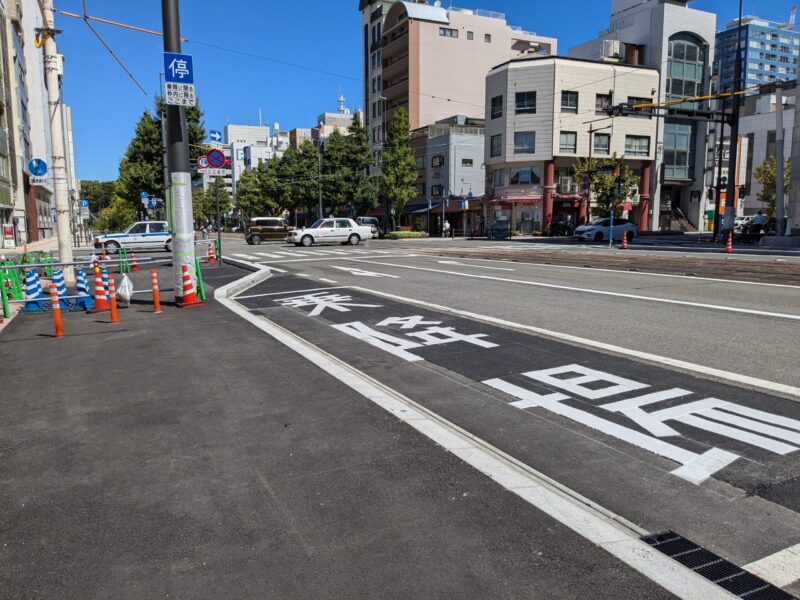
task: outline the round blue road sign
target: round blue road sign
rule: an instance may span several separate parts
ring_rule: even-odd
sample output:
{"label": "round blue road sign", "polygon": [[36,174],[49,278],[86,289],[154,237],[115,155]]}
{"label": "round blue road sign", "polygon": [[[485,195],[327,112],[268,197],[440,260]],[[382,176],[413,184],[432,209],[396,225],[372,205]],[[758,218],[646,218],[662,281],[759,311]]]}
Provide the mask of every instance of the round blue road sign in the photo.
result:
{"label": "round blue road sign", "polygon": [[45,161],[37,158],[34,158],[29,161],[28,166],[28,170],[30,174],[36,177],[40,177],[44,176],[47,172],[47,165]]}
{"label": "round blue road sign", "polygon": [[209,151],[206,157],[208,161],[208,165],[214,168],[221,168],[225,166],[226,159],[224,154],[221,150],[213,149]]}

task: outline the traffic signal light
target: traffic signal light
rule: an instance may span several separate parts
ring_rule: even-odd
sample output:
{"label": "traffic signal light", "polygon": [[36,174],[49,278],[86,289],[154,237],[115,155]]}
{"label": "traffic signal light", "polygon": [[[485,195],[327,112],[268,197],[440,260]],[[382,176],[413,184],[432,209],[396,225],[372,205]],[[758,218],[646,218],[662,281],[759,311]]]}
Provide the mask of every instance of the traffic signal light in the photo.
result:
{"label": "traffic signal light", "polygon": [[716,191],[714,187],[709,187],[707,191],[707,196],[708,200],[713,201],[715,200]]}

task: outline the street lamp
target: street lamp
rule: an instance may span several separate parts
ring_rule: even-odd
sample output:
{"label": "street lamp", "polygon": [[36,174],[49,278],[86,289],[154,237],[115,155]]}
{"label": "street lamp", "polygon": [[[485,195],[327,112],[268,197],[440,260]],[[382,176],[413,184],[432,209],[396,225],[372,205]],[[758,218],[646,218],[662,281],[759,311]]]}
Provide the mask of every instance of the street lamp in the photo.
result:
{"label": "street lamp", "polygon": [[[383,152],[385,147],[386,127],[386,104],[389,99],[379,94],[378,98],[381,103],[381,111],[382,125],[380,139],[380,157],[379,161],[382,171],[383,163]],[[384,230],[388,230],[389,222],[389,200],[384,195]]]}

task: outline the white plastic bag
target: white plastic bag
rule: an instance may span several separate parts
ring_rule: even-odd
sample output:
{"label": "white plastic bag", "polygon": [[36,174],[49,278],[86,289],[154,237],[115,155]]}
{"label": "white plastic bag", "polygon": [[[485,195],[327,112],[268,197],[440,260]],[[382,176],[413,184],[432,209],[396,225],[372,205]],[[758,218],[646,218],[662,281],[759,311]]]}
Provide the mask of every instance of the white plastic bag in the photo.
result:
{"label": "white plastic bag", "polygon": [[129,304],[133,294],[133,285],[130,279],[127,274],[123,274],[122,278],[118,287],[117,288],[117,293],[118,297],[124,301]]}

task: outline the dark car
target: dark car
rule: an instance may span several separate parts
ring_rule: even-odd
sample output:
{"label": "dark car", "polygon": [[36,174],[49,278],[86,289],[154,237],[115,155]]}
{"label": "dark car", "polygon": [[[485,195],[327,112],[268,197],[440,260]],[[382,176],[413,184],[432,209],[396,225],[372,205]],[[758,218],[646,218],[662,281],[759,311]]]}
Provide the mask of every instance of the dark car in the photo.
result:
{"label": "dark car", "polygon": [[285,239],[286,235],[292,228],[288,225],[284,219],[273,217],[257,217],[251,219],[246,234],[246,240],[248,244],[254,245],[258,245],[264,240],[281,240]]}
{"label": "dark car", "polygon": [[375,217],[358,217],[356,221],[358,225],[367,226],[373,227],[373,238],[383,238],[384,232],[380,224],[379,220]]}

